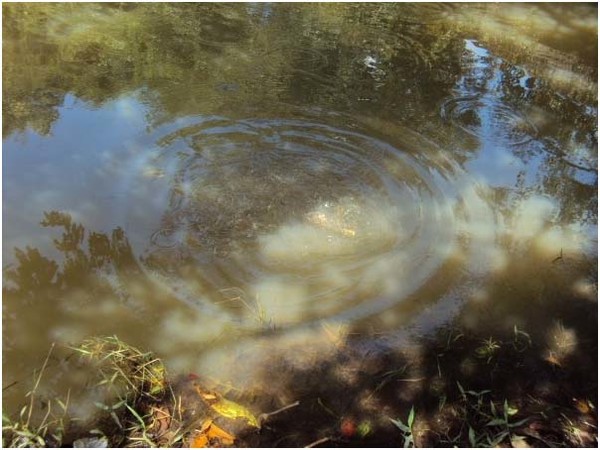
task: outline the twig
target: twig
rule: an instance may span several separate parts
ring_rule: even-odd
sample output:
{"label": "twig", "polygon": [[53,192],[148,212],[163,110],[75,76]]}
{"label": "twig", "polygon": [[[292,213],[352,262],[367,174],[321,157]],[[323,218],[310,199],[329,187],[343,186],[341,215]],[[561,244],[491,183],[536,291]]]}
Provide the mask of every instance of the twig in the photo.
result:
{"label": "twig", "polygon": [[563,259],[563,250],[561,247],[560,254],[560,255],[552,260],[552,263],[554,263]]}
{"label": "twig", "polygon": [[261,424],[266,421],[269,417],[280,413],[297,406],[301,403],[298,401],[295,402],[274,411],[268,413],[264,413],[259,416],[259,423]]}
{"label": "twig", "polygon": [[312,448],[324,443],[330,441],[330,437],[325,437],[311,443],[304,447],[305,448]]}
{"label": "twig", "polygon": [[2,391],[4,391],[12,387],[20,382],[21,381],[17,380],[2,388]]}

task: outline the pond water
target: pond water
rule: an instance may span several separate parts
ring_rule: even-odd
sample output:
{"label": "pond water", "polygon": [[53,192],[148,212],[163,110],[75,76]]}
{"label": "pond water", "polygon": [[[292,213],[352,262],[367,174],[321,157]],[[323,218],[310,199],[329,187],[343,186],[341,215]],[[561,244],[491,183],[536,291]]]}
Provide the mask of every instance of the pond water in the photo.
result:
{"label": "pond water", "polygon": [[[520,318],[518,308],[548,276],[581,301],[597,302],[597,10],[595,4],[236,4],[4,4],[3,14],[3,385],[26,379],[40,367],[51,343],[73,343],[92,335],[113,335],[161,356],[172,371],[205,373],[240,384],[257,382],[271,358],[288,358],[298,364],[327,353],[333,341],[386,339],[390,343],[430,333],[458,318],[477,322],[483,305],[505,305],[499,326],[520,326],[535,334],[535,324]],[[24,389],[17,385],[3,392],[7,406],[20,404]]]}

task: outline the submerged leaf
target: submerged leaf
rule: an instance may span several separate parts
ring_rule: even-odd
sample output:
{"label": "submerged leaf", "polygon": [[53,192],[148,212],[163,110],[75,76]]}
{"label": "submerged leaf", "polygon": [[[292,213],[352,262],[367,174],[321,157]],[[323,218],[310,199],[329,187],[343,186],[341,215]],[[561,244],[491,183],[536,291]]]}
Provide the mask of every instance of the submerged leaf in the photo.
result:
{"label": "submerged leaf", "polygon": [[204,448],[212,446],[216,446],[221,447],[234,445],[235,437],[230,434],[218,426],[211,420],[206,420],[201,428],[193,437],[189,445],[192,448]]}
{"label": "submerged leaf", "polygon": [[193,439],[189,446],[191,447],[189,448],[204,448],[208,447],[209,443],[208,437],[204,434],[200,434],[193,438]]}
{"label": "submerged leaf", "polygon": [[234,436],[233,436],[221,428],[216,425],[217,424],[212,423],[206,432],[207,436],[211,439],[218,439],[225,445],[233,445],[235,440]]}
{"label": "submerged leaf", "polygon": [[259,428],[259,423],[255,416],[244,406],[221,397],[218,401],[210,405],[212,409],[222,416],[227,418],[236,419],[245,419],[249,425]]}
{"label": "submerged leaf", "polygon": [[203,390],[201,386],[197,383],[193,384],[201,398],[218,414],[226,418],[235,419],[243,419],[251,426],[258,428],[260,428],[259,422],[252,412],[244,406],[223,397],[216,393]]}

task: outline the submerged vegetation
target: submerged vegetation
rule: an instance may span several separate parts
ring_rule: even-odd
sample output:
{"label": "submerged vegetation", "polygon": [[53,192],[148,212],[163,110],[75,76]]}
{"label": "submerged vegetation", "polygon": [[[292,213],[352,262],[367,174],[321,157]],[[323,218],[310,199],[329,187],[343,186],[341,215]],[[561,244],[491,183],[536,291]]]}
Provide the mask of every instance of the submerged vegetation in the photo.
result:
{"label": "submerged vegetation", "polygon": [[[593,446],[597,444],[597,410],[593,392],[574,384],[573,371],[546,363],[541,365],[531,362],[526,350],[513,346],[514,342],[500,343],[489,338],[502,361],[491,367],[487,358],[482,363],[480,342],[453,329],[439,335],[430,350],[436,355],[435,369],[421,358],[402,351],[389,351],[391,367],[404,363],[401,370],[377,371],[378,362],[367,356],[364,374],[343,385],[343,409],[330,372],[326,364],[311,369],[322,373],[324,378],[293,388],[298,400],[268,413],[259,413],[258,408],[274,405],[277,399],[257,398],[257,392],[244,391],[214,380],[204,379],[195,374],[170,376],[161,361],[150,353],[140,351],[115,337],[94,337],[70,348],[58,349],[63,355],[57,360],[85,369],[86,396],[75,401],[71,393],[77,386],[68,387],[66,396],[49,397],[38,391],[41,378],[51,376],[54,345],[36,376],[19,416],[3,415],[3,447],[54,447],[58,446],[125,447],[182,447],[315,446],[494,447],[547,447]],[[458,371],[457,362],[473,356],[472,376],[457,376],[454,385],[450,374]],[[535,389],[527,392],[525,376],[547,379],[542,391]],[[94,408],[88,417],[78,417],[76,401],[93,402]],[[348,360],[347,350],[342,349],[337,357],[343,367],[358,362]],[[366,406],[375,400],[377,408]],[[419,378],[411,377],[415,373],[426,375]],[[450,340],[461,345],[448,346]]]}

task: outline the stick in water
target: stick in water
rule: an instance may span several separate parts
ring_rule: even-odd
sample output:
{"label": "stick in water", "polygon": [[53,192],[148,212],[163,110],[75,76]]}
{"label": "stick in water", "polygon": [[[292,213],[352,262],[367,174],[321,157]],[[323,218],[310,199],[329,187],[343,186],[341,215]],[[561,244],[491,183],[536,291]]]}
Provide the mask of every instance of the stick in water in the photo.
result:
{"label": "stick in water", "polygon": [[280,413],[297,406],[301,403],[297,401],[293,403],[285,406],[277,410],[273,411],[269,413],[264,413],[259,416],[259,423],[262,423],[261,424],[266,421],[269,417]]}

